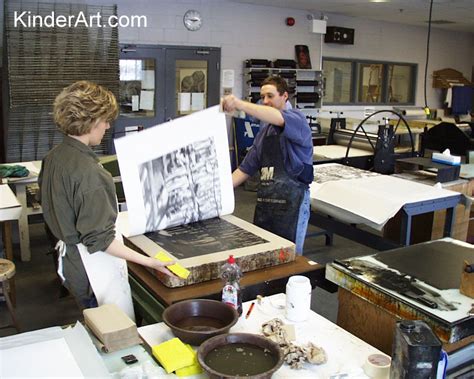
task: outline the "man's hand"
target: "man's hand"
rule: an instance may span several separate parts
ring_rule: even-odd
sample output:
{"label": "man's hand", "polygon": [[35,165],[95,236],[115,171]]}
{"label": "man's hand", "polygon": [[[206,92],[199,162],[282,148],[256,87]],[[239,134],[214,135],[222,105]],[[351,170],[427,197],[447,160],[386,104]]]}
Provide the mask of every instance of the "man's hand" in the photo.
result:
{"label": "man's hand", "polygon": [[237,110],[241,110],[241,105],[242,101],[233,95],[226,95],[222,100],[222,107],[225,113],[232,113],[236,111]]}
{"label": "man's hand", "polygon": [[278,126],[284,127],[284,119],[280,110],[269,106],[250,103],[250,102],[242,100],[238,98],[233,95],[227,95],[222,100],[222,108],[225,113],[233,114],[236,110],[245,112],[246,114],[254,117],[264,122]]}

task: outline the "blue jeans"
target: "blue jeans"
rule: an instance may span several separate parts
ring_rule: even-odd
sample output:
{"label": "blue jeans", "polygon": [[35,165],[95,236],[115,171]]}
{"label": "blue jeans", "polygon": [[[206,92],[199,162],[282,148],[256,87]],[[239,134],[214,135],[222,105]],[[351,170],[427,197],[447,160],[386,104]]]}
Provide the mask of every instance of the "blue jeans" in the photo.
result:
{"label": "blue jeans", "polygon": [[297,226],[295,242],[296,246],[296,255],[303,255],[303,247],[306,235],[310,214],[310,193],[309,189],[306,189],[303,200],[300,207]]}

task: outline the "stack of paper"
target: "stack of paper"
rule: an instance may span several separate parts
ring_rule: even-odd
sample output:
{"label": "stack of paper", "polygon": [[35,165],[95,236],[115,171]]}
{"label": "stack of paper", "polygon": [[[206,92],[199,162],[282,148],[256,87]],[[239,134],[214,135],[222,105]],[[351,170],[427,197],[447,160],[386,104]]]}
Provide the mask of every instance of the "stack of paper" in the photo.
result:
{"label": "stack of paper", "polygon": [[139,344],[141,341],[138,335],[136,324],[119,308],[114,304],[106,304],[96,308],[85,309],[83,312],[86,325],[87,325],[102,344],[102,349],[107,352],[111,352]]}

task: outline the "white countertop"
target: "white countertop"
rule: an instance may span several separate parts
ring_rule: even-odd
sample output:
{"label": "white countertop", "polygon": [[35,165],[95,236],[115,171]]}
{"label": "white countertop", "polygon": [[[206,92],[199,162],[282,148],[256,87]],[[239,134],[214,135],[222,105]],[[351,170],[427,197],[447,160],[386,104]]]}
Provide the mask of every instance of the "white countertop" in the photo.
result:
{"label": "white countertop", "polygon": [[[277,317],[281,319],[286,324],[291,324],[295,326],[297,344],[303,344],[310,342],[321,347],[326,351],[328,359],[327,363],[318,366],[305,363],[302,370],[294,370],[285,364],[274,374],[272,378],[329,378],[334,375],[341,374],[349,374],[344,378],[369,378],[364,373],[362,367],[369,355],[375,353],[384,354],[365,342],[349,333],[323,317],[311,311],[309,319],[303,322],[295,323],[286,320],[284,307],[285,303],[285,294],[280,293],[263,299],[262,305],[255,303],[254,309],[247,320],[244,316],[252,302],[243,303],[243,313],[236,325],[229,332],[242,332],[260,334],[260,328],[263,323]],[[163,322],[139,328],[139,335],[151,346],[156,345],[174,337],[170,329]],[[207,378],[206,374],[192,376],[192,378]],[[175,376],[170,374],[170,378]]]}
{"label": "white countertop", "polygon": [[19,219],[22,210],[21,206],[13,192],[7,184],[2,184],[0,187],[0,221],[15,220]]}
{"label": "white countertop", "polygon": [[[0,359],[7,357],[23,362],[25,354],[33,354],[29,359],[29,364],[18,370],[13,361],[0,367],[0,372],[13,377],[25,377],[48,376],[53,372],[60,375],[70,373],[72,369],[81,371],[83,377],[109,377],[118,378],[128,377],[139,378],[145,375],[161,379],[177,377],[173,374],[167,375],[164,371],[145,350],[142,344],[111,353],[99,353],[93,345],[91,337],[78,322],[74,327],[64,329],[57,327],[0,338]],[[308,320],[298,323],[292,323],[284,318],[285,293],[263,298],[262,304],[256,304],[248,319],[245,316],[252,302],[243,303],[243,315],[230,332],[260,333],[261,324],[278,316],[286,324],[294,324],[296,333],[296,344],[303,344],[310,341],[325,349],[328,359],[327,363],[318,366],[305,363],[303,369],[295,370],[284,364],[273,376],[274,379],[289,378],[339,378],[338,374],[345,374],[344,379],[369,378],[364,373],[362,367],[368,355],[376,353],[383,354],[378,350],[319,315],[311,311]],[[139,334],[151,346],[161,343],[174,337],[169,328],[162,322],[138,328]],[[133,354],[138,358],[138,362],[130,366],[124,364],[121,357],[128,354]],[[206,379],[207,375],[202,374],[186,377],[190,379]],[[69,361],[56,362],[61,355],[68,355]],[[33,349],[45,347],[45,351],[35,354]]]}

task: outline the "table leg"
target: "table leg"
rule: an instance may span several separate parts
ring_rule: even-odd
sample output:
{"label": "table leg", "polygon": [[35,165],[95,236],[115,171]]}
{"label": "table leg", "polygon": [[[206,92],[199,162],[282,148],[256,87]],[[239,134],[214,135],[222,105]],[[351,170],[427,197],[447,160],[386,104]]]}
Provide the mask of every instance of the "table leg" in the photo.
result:
{"label": "table leg", "polygon": [[13,262],[13,258],[12,239],[12,231],[10,221],[4,221],[0,224],[2,224],[2,230],[3,240],[5,251],[5,258]]}
{"label": "table leg", "polygon": [[[2,232],[5,251],[5,258],[13,262],[14,261],[13,257],[12,238],[12,230],[11,226],[10,221],[3,221],[2,224]],[[16,305],[16,297],[15,282],[13,277],[10,281],[10,287],[11,301],[14,308]]]}
{"label": "table leg", "polygon": [[22,212],[20,217],[18,221],[20,241],[21,261],[30,261],[31,259],[30,242],[29,233],[28,212],[27,205],[26,188],[26,184],[15,183],[16,196],[18,200],[22,207]]}
{"label": "table leg", "polygon": [[452,231],[455,218],[455,207],[451,207],[446,209],[445,223],[443,236],[446,237],[451,237],[452,235]]}
{"label": "table leg", "polygon": [[400,240],[400,244],[404,246],[409,246],[411,242],[412,217],[412,216],[404,211],[402,214],[401,225]]}

